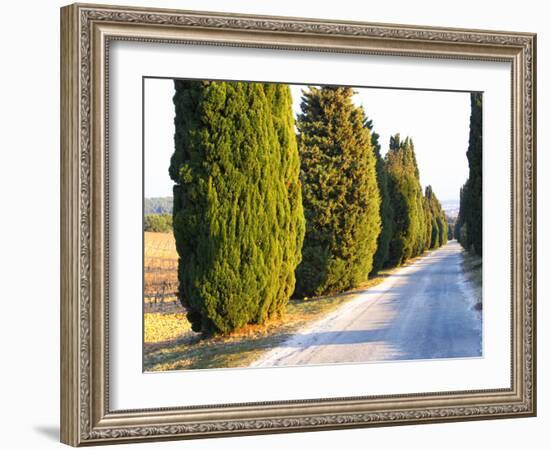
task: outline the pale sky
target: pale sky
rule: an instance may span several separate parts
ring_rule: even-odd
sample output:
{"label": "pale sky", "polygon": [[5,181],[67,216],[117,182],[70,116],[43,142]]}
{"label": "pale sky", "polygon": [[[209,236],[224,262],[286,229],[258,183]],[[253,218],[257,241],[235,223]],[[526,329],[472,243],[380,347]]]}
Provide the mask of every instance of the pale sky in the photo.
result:
{"label": "pale sky", "polygon": [[[374,88],[355,88],[354,103],[363,106],[368,116],[373,119],[374,129],[380,136],[379,140],[383,156],[388,148],[390,136],[399,132],[403,140],[407,135],[413,138],[422,187],[431,184],[437,197],[442,201],[458,200],[460,188],[468,178],[468,165],[466,154],[469,133],[470,97],[468,93],[402,90]],[[145,197],[158,197],[171,196],[173,183],[168,174],[168,168],[173,151],[174,121],[174,110],[172,99],[174,92],[173,81],[166,79],[146,79],[144,94],[144,187]],[[306,86],[291,85],[294,114],[300,113],[301,90]]]}

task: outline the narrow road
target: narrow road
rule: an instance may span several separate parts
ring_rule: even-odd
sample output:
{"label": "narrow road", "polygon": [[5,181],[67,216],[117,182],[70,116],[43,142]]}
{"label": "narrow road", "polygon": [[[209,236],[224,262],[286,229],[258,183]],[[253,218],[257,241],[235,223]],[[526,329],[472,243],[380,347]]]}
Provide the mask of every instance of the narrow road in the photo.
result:
{"label": "narrow road", "polygon": [[303,329],[253,363],[250,367],[265,367],[336,363],[464,357],[480,357],[482,352],[481,314],[473,309],[474,294],[462,271],[462,248],[455,240],[421,258],[410,265],[396,271],[381,284],[357,294],[355,298],[324,318]]}

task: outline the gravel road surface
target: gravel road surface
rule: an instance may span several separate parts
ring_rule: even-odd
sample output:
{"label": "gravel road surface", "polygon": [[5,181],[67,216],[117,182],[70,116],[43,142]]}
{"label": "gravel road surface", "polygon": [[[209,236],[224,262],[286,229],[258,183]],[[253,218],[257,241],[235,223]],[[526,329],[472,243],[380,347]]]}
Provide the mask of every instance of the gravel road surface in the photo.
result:
{"label": "gravel road surface", "polygon": [[341,295],[354,295],[353,299],[321,320],[314,323],[303,329],[253,363],[250,367],[265,367],[316,364],[465,357],[480,357],[482,350],[481,314],[472,308],[475,302],[473,290],[462,274],[462,248],[455,240],[420,258],[410,265],[396,271],[380,284],[363,292]]}

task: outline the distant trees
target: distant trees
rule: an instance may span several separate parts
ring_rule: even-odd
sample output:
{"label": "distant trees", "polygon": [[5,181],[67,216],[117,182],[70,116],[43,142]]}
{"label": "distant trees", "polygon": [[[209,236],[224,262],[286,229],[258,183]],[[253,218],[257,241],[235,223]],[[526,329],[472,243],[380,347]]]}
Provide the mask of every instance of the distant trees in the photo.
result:
{"label": "distant trees", "polygon": [[451,217],[447,215],[446,214],[447,228],[447,236],[448,240],[456,239],[455,238],[455,234],[454,234],[456,223],[456,217]]}
{"label": "distant trees", "polygon": [[481,256],[482,254],[482,93],[471,93],[471,108],[469,142],[467,153],[469,168],[469,175],[468,179],[460,191],[460,206],[459,213],[455,227],[454,233],[457,238],[465,249],[470,250]]}
{"label": "distant trees", "polygon": [[448,237],[447,224],[447,220],[442,208],[441,204],[433,191],[431,186],[426,186],[425,195],[428,211],[428,217],[430,221],[431,236],[427,248],[432,249],[437,248],[447,243]]}
{"label": "distant trees", "polygon": [[[426,188],[426,192],[422,200],[423,209],[424,215],[424,250],[430,249],[432,245],[433,238],[434,226],[437,227],[437,225],[432,214],[430,205],[430,201],[427,196],[428,188]],[[439,241],[437,241],[437,245],[439,245]],[[430,187],[430,193],[431,191],[431,185]],[[435,230],[437,233],[437,228]]]}
{"label": "distant trees", "polygon": [[250,323],[262,323],[268,318],[281,314],[294,288],[295,280],[294,273],[301,257],[300,251],[305,227],[302,207],[297,146],[293,126],[290,91],[288,85],[269,85],[261,83],[239,82],[179,81],[175,82],[175,148],[169,172],[174,182],[174,231],[177,250],[180,256],[178,274],[180,299],[188,312],[187,316],[194,330],[209,334],[216,332],[227,333]]}
{"label": "distant trees", "polygon": [[372,273],[376,273],[386,266],[389,258],[389,246],[393,231],[394,213],[390,196],[388,175],[385,162],[381,154],[381,147],[379,141],[379,135],[374,131],[372,118],[365,118],[365,125],[369,130],[371,134],[371,141],[376,159],[376,174],[378,186],[380,194],[380,210],[381,228],[377,243],[377,249],[374,257]]}
{"label": "distant trees", "polygon": [[144,231],[149,232],[156,232],[165,233],[172,232],[172,214],[165,214],[149,214],[145,215],[144,220]]}
{"label": "distant trees", "polygon": [[455,223],[454,232],[455,238],[461,243],[463,247],[466,247],[467,233],[467,227],[465,223],[465,219],[464,190],[464,185],[460,188],[459,199],[459,212]]}
{"label": "distant trees", "polygon": [[306,219],[306,232],[302,254],[302,263],[298,266],[296,293],[300,296],[319,295],[342,291],[355,286],[367,278],[373,267],[373,260],[381,227],[380,212],[380,195],[376,175],[376,157],[371,140],[371,133],[365,123],[365,116],[362,108],[355,106],[352,100],[353,89],[345,87],[327,87],[311,87],[303,94],[301,107],[302,111],[297,120],[304,210]]}
{"label": "distant trees", "polygon": [[173,201],[172,197],[153,197],[149,198],[144,198],[144,215],[155,214],[172,214],[173,205]]}
{"label": "distant trees", "polygon": [[431,186],[427,186],[424,195],[420,182],[413,141],[408,136],[405,140],[401,140],[400,135],[396,134],[390,138],[390,145],[384,161],[386,172],[387,170],[390,202],[393,209],[393,225],[389,248],[388,257],[385,263],[388,266],[397,266],[402,264],[410,258],[422,254],[425,250],[438,248],[447,242],[447,221],[439,201],[435,195]]}
{"label": "distant trees", "polygon": [[389,191],[394,213],[393,233],[390,241],[388,262],[390,266],[398,266],[411,257],[416,256],[422,252],[425,245],[425,215],[423,207],[422,190],[419,179],[419,174],[412,140],[408,138],[401,140],[400,135],[396,134],[390,138],[389,149],[385,157],[385,161],[389,182]]}

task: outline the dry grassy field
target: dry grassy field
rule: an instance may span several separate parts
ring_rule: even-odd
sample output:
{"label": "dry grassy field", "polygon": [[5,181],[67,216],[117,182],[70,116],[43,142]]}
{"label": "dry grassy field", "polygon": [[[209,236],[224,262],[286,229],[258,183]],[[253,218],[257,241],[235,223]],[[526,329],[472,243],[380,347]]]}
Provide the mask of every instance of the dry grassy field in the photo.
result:
{"label": "dry grassy field", "polygon": [[171,259],[177,259],[178,255],[177,255],[173,233],[144,232],[144,239],[146,263],[148,259],[160,258]]}
{"label": "dry grassy field", "polygon": [[177,287],[177,255],[173,233],[164,233],[144,232],[144,339],[146,344],[171,341],[189,333],[190,325],[185,316],[185,312],[176,297]]}
{"label": "dry grassy field", "polygon": [[176,300],[177,282],[177,254],[175,246],[175,241],[172,233],[164,233],[144,232],[144,298],[146,304],[153,303],[159,304],[172,302]]}

